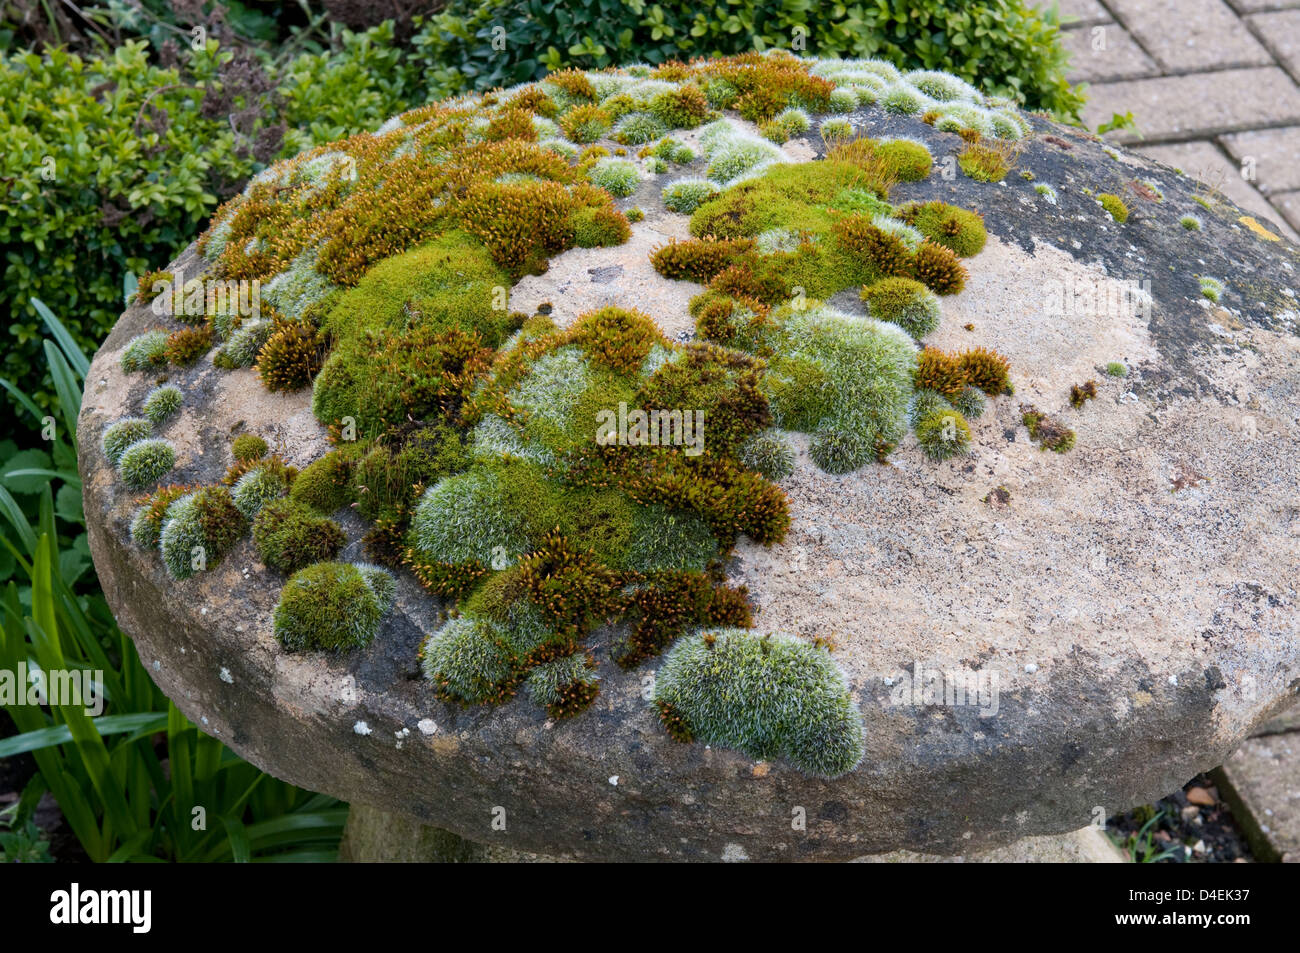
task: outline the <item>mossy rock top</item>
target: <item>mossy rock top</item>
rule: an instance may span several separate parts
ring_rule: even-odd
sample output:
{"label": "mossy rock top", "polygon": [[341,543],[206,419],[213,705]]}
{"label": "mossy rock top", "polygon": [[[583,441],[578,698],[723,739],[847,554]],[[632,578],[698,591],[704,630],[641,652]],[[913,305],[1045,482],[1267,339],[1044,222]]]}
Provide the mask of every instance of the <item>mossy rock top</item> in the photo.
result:
{"label": "mossy rock top", "polygon": [[[154,678],[196,723],[280,778],[488,841],[573,858],[839,859],[899,848],[948,853],[1068,829],[1161,795],[1214,763],[1295,693],[1300,664],[1296,618],[1297,250],[1272,229],[1179,173],[983,95],[948,76],[777,55],[580,74],[424,108],[261,173],[166,272],[147,279],[93,362],[78,428],[91,547],[108,599]],[[637,408],[679,412],[667,446],[636,444]],[[259,282],[260,315],[240,305],[240,282]],[[170,293],[176,275],[218,298]]]}

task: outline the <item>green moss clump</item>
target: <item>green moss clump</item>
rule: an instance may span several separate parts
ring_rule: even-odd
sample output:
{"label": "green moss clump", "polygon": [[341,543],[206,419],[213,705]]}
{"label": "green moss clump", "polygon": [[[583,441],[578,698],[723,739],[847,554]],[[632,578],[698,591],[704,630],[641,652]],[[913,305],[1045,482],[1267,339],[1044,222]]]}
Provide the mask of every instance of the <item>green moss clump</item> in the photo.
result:
{"label": "green moss clump", "polygon": [[167,510],[173,502],[192,492],[192,488],[184,486],[170,485],[159,489],[149,496],[137,510],[133,518],[130,531],[133,541],[142,548],[153,549],[158,547],[163,524]]}
{"label": "green moss clump", "polygon": [[682,719],[690,736],[704,743],[734,748],[757,760],[783,758],[804,772],[821,777],[839,777],[856,767],[865,755],[863,720],[852,699],[847,679],[826,650],[781,633],[763,636],[739,629],[721,629],[679,640],[660,668],[655,684],[654,700]]}
{"label": "green moss clump", "polygon": [[159,426],[179,410],[183,399],[181,391],[173,385],[162,385],[152,390],[147,396],[142,408],[145,417],[155,426]]}
{"label": "green moss clump", "polygon": [[267,442],[260,436],[253,434],[242,434],[234,439],[232,443],[232,453],[235,460],[242,462],[256,461],[265,457],[269,450]]}
{"label": "green moss clump", "polygon": [[925,144],[914,140],[897,138],[877,141],[875,151],[892,175],[899,181],[909,182],[923,179],[929,175],[932,167],[932,156]]}
{"label": "green moss clump", "polygon": [[752,435],[738,448],[737,457],[743,465],[760,473],[769,479],[776,480],[784,479],[793,473],[795,461],[795,452],[786,438],[777,430],[769,429]]}
{"label": "green moss clump", "polygon": [[379,567],[335,562],[320,562],[295,572],[286,583],[273,615],[273,634],[290,651],[315,650],[338,652],[364,647],[372,641],[392,601],[393,583],[392,576]]}
{"label": "green moss clump", "polygon": [[672,182],[663,189],[661,195],[666,208],[677,213],[690,214],[696,211],[701,205],[719,192],[718,186],[706,179],[695,177],[688,177]]}
{"label": "green moss clump", "polygon": [[862,288],[861,296],[873,317],[896,324],[916,339],[923,338],[937,328],[940,315],[940,306],[936,295],[919,282],[908,278],[892,277],[884,279]]}
{"label": "green moss clump", "polygon": [[828,428],[818,431],[814,436],[809,448],[810,457],[817,466],[825,472],[837,475],[846,474],[858,469],[877,457],[876,445],[864,438],[861,434],[844,430]]}
{"label": "green moss clump", "polygon": [[175,450],[172,444],[165,440],[154,438],[146,438],[132,443],[122,451],[117,464],[117,469],[120,477],[127,486],[135,490],[143,489],[155,482],[172,469],[175,463]]}
{"label": "green moss clump", "polygon": [[599,693],[596,678],[591,674],[595,664],[581,652],[537,665],[528,675],[525,682],[531,701],[547,709],[548,715],[558,719],[572,716],[587,708]]}
{"label": "green moss clump", "polygon": [[128,417],[114,423],[105,428],[101,440],[101,447],[110,464],[116,466],[127,448],[133,444],[150,436],[152,432],[151,423],[144,418]]}
{"label": "green moss clump", "polygon": [[720,547],[707,522],[696,513],[672,508],[661,504],[637,507],[629,533],[630,541],[625,562],[626,568],[639,572],[687,571],[702,572],[719,554]]}
{"label": "green moss clump", "polygon": [[970,444],[970,430],[965,418],[955,410],[940,410],[924,417],[916,425],[917,438],[927,456],[932,460],[941,461],[953,456],[968,453]]}
{"label": "green moss clump", "polygon": [[308,505],[319,513],[329,515],[354,500],[352,477],[356,453],[336,449],[304,468],[293,482],[290,491],[290,498]]}
{"label": "green moss clump", "polygon": [[135,371],[161,368],[167,364],[168,332],[159,329],[149,331],[133,338],[123,350],[120,360],[122,371],[129,373]]}
{"label": "green moss clump", "polygon": [[613,158],[601,158],[588,170],[588,177],[592,184],[606,191],[614,197],[624,197],[632,195],[640,181],[640,176],[634,164],[630,161]]}
{"label": "green moss clump", "polygon": [[1126,222],[1129,216],[1129,209],[1122,199],[1111,193],[1101,193],[1096,196],[1097,200],[1114,221],[1121,223]]}
{"label": "green moss clump", "polygon": [[285,495],[288,490],[288,482],[284,468],[272,466],[260,465],[248,470],[234,483],[232,494],[235,505],[247,520],[252,520],[266,503]]}
{"label": "green moss clump", "polygon": [[981,182],[991,183],[1003,180],[1012,167],[1004,150],[981,141],[967,142],[958,158],[959,166],[968,177]]}
{"label": "green moss clump", "polygon": [[217,564],[247,529],[247,521],[236,506],[229,490],[223,486],[209,486],[178,498],[167,507],[158,544],[164,564],[175,579],[186,579]]}
{"label": "green moss clump", "polygon": [[290,574],[312,563],[330,560],[337,554],[344,541],[344,533],[334,521],[319,515],[306,504],[287,498],[278,498],[266,503],[253,521],[252,532],[255,547],[264,564],[283,573]]}
{"label": "green moss clump", "polygon": [[909,335],[895,325],[870,319],[852,318],[826,307],[793,314],[779,333],[778,354],[771,358],[764,384],[777,426],[817,433],[813,451],[814,462],[831,464],[835,472],[846,472],[877,456],[883,447],[895,445],[906,431],[906,411],[916,364],[915,348]]}
{"label": "green moss clump", "polygon": [[613,138],[624,145],[639,145],[657,140],[665,135],[668,129],[660,119],[651,113],[643,112],[631,112],[622,117],[615,128]]}
{"label": "green moss clump", "polygon": [[980,417],[984,411],[986,403],[984,392],[977,387],[968,385],[952,399],[952,406],[963,416],[968,419],[974,419]]}
{"label": "green moss clump", "polygon": [[899,214],[902,219],[933,241],[948,248],[957,255],[964,258],[978,254],[986,244],[987,234],[982,218],[978,213],[950,205],[939,200],[921,203],[908,203],[900,208]]}
{"label": "green moss clump", "polygon": [[616,209],[608,207],[584,207],[574,213],[572,220],[576,245],[585,248],[613,246],[623,244],[631,235],[628,218]]}
{"label": "green moss clump", "polygon": [[[423,488],[446,476],[464,469],[468,462],[459,434],[449,425],[416,430],[407,434],[398,445],[376,444],[357,458],[351,470],[353,487],[358,511],[363,518],[371,520],[399,515],[412,505]],[[337,506],[321,512],[332,512]]]}
{"label": "green moss clump", "polygon": [[512,693],[517,675],[515,659],[508,647],[503,627],[487,619],[462,614],[448,621],[425,641],[421,648],[422,669],[426,679],[434,685],[440,696],[450,700],[471,704],[502,701]]}
{"label": "green moss clump", "polygon": [[1106,364],[1106,371],[1109,376],[1122,378],[1128,376],[1128,369],[1125,363],[1113,361]]}
{"label": "green moss clump", "polygon": [[[554,512],[553,501],[542,483],[540,470],[522,461],[508,461],[492,467],[481,467],[440,480],[425,491],[413,515],[410,536],[411,544],[420,554],[433,561],[452,564],[475,563],[488,566],[514,561],[531,549],[530,521]],[[521,510],[511,507],[511,496],[526,506],[531,500],[534,508]]]}
{"label": "green moss clump", "polygon": [[1031,405],[1021,405],[1022,420],[1029,432],[1031,439],[1039,443],[1040,449],[1063,453],[1068,452],[1076,444],[1076,432]]}

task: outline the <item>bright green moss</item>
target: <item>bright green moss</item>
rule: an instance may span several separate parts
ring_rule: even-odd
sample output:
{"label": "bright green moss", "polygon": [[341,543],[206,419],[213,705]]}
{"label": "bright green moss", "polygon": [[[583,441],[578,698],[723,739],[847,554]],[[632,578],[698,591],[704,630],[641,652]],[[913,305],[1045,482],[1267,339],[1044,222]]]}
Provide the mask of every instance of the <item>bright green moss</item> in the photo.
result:
{"label": "bright green moss", "polygon": [[630,236],[628,220],[623,214],[612,208],[600,208],[584,207],[575,212],[572,218],[576,246],[586,248],[613,246],[625,243]]}
{"label": "bright green moss", "polygon": [[861,297],[873,317],[896,324],[916,339],[923,338],[938,327],[940,312],[938,297],[919,282],[906,278],[894,277],[884,279],[862,288]]}
{"label": "bright green moss", "polygon": [[290,491],[290,498],[308,505],[321,514],[333,513],[353,500],[352,475],[354,463],[353,454],[335,450],[304,468],[293,482]]}
{"label": "bright green moss", "polygon": [[960,257],[970,257],[982,251],[987,239],[987,234],[982,218],[978,213],[959,208],[940,201],[909,203],[900,208],[899,216],[926,237],[948,248]]}
{"label": "bright green moss", "polygon": [[1116,223],[1123,223],[1127,221],[1129,214],[1128,208],[1121,198],[1115,195],[1107,193],[1101,193],[1096,196],[1097,200]]}
{"label": "bright green moss", "polygon": [[181,391],[173,385],[162,385],[152,390],[147,396],[142,408],[145,417],[155,426],[159,426],[179,410],[183,400]]}
{"label": "bright green moss", "polygon": [[101,440],[101,447],[110,464],[116,466],[127,448],[139,441],[150,437],[152,430],[150,422],[143,418],[128,417],[118,421],[105,428]]}
{"label": "bright green moss", "polygon": [[391,575],[377,567],[334,562],[320,562],[302,569],[292,575],[285,586],[273,615],[273,634],[290,651],[315,650],[339,652],[366,646],[372,641],[391,603],[393,591]]}
{"label": "bright green moss", "polygon": [[176,459],[173,445],[165,440],[154,438],[146,438],[132,443],[122,451],[117,464],[118,474],[125,484],[132,489],[141,490],[156,482],[173,468]]}
{"label": "bright green moss", "polygon": [[265,439],[255,434],[241,434],[232,441],[232,453],[236,461],[245,462],[260,460],[268,453],[269,447]]}
{"label": "bright green moss", "polygon": [[1126,377],[1128,374],[1128,366],[1121,362],[1109,362],[1106,366],[1106,370],[1107,374],[1113,377]]}
{"label": "bright green moss", "polygon": [[916,424],[916,434],[923,450],[930,459],[940,461],[955,455],[968,453],[970,442],[970,434],[969,427],[964,417],[955,410],[940,410],[924,417]]}
{"label": "bright green moss", "polygon": [[257,514],[252,526],[253,541],[259,556],[265,565],[289,575],[309,564],[332,559],[344,543],[344,533],[334,521],[319,515],[306,504],[287,498],[278,498],[266,503]]}
{"label": "bright green moss", "polygon": [[923,179],[929,175],[932,165],[932,156],[925,144],[914,140],[897,138],[877,141],[875,152],[899,181],[909,182]]}
{"label": "bright green moss", "polygon": [[354,288],[344,293],[322,323],[322,331],[342,340],[360,339],[369,330],[403,331],[413,323],[435,332],[461,328],[478,333],[486,345],[496,348],[511,330],[504,307],[494,310],[494,288],[511,286],[510,278],[494,263],[483,243],[464,232],[452,231],[425,245],[377,264]]}
{"label": "bright green moss", "polygon": [[684,720],[688,733],[701,743],[734,748],[755,760],[785,759],[802,771],[816,776],[839,777],[856,767],[865,754],[863,720],[852,699],[847,679],[826,650],[784,634],[759,635],[742,629],[722,629],[680,639],[661,665],[655,682],[654,699],[661,709]]}

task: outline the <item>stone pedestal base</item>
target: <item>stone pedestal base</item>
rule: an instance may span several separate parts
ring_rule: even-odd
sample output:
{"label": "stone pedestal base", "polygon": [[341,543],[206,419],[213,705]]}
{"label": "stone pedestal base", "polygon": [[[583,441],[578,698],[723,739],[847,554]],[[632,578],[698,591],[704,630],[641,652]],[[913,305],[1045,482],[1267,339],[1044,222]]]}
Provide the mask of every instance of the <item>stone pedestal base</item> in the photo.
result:
{"label": "stone pedestal base", "polygon": [[448,831],[422,824],[414,819],[358,804],[352,804],[339,854],[340,861],[358,863],[540,863],[563,862],[555,858],[470,841]]}

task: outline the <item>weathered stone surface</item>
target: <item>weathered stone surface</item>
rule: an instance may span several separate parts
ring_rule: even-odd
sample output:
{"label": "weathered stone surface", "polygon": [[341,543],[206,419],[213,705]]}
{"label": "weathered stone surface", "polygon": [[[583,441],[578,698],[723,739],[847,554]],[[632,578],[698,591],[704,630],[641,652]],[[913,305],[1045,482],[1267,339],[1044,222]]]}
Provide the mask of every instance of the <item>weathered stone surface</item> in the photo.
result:
{"label": "weathered stone surface", "polygon": [[[517,851],[494,845],[489,838],[486,843],[471,842],[445,831],[420,824],[402,815],[389,813],[355,804],[350,813],[340,852],[340,861],[355,863],[537,863],[560,862],[557,858]],[[1126,863],[1128,858],[1097,828],[1090,826],[1064,834],[1023,838],[1007,846],[986,851],[949,855],[922,854],[910,851],[897,851],[854,858],[854,863]],[[732,860],[743,859],[733,854]]]}
{"label": "weathered stone surface", "polygon": [[[1207,212],[1194,203],[1195,182],[1134,154],[1115,159],[1077,132],[1036,121],[1040,136],[1026,142],[1016,171],[1001,185],[935,175],[897,190],[896,199],[939,197],[983,212],[991,235],[963,294],[943,300],[943,325],[927,342],[943,348],[989,346],[1009,355],[1016,392],[973,422],[973,454],[940,464],[926,463],[910,436],[886,464],[836,478],[811,467],[802,448],[796,473],[781,484],[791,498],[792,532],[778,549],[741,545],[728,575],[750,586],[758,627],[832,635],[867,724],[867,758],[839,780],[811,779],[783,764],[755,764],[736,752],[671,742],[642,696],[653,662],[625,674],[607,660],[608,641],[594,640],[603,692],[586,714],[558,723],[520,698],[494,709],[443,705],[418,675],[416,649],[438,613],[410,577],[399,577],[396,607],[369,648],[339,657],[284,652],[270,632],[281,580],[258,562],[246,537],[218,567],[179,583],[126,536],[133,505],[97,448],[102,427],[136,407],[153,381],[121,374],[117,359],[129,338],[158,322],[143,306],[129,309],[98,353],[88,378],[78,433],[91,547],[109,601],[153,677],[190,717],[257,765],[298,784],[442,828],[479,843],[568,858],[846,860],[896,849],[952,854],[978,853],[1030,836],[1065,832],[1166,793],[1222,759],[1300,687],[1300,627],[1297,622],[1300,341],[1296,336],[1296,248],[1263,236],[1226,203]],[[217,372],[207,360],[172,377],[192,399],[163,433],[178,446],[177,483],[218,480],[232,429],[253,424],[299,466],[326,446],[305,394],[269,395],[249,371]],[[900,678],[921,667],[998,676],[997,708],[894,705]],[[579,249],[556,258],[538,283],[643,307],[637,272],[596,284],[590,269],[615,265]],[[1054,316],[1044,295],[1051,282],[1112,294],[1124,280],[1150,281],[1150,315],[1122,306]],[[1068,455],[1040,452],[1017,419],[1020,400],[1062,416],[1080,437]],[[918,120],[858,116],[869,134],[904,133],[929,141],[941,166],[961,143]],[[1133,213],[1124,226],[1113,222],[1084,190],[1122,192]],[[1071,411],[1069,387],[1097,377],[1099,398]],[[1220,307],[1200,297],[1197,273],[1228,282]],[[1125,184],[1142,177],[1159,185],[1163,202],[1146,201]],[[1204,232],[1184,232],[1176,219],[1189,211],[1203,216]],[[689,326],[682,313],[654,313],[665,329]],[[1130,377],[1105,378],[1107,361],[1125,361]],[[346,558],[359,558],[358,525],[350,525]],[[651,210],[636,231],[669,227]],[[204,265],[191,251],[181,259],[191,277]],[[1000,486],[1010,494],[1001,505],[985,501]],[[1055,187],[1055,206],[1034,185]]]}
{"label": "weathered stone surface", "polygon": [[[1098,84],[1089,88],[1089,100],[1083,112],[1084,122],[1092,129],[1119,113],[1133,112],[1142,134],[1141,142],[1150,143],[1180,140],[1300,121],[1300,90],[1288,75],[1278,67],[1260,67]],[[1111,134],[1116,141],[1135,142],[1140,138],[1130,130]]]}
{"label": "weathered stone surface", "polygon": [[1287,238],[1298,240],[1295,232],[1280,216],[1277,208],[1261,195],[1252,184],[1242,177],[1240,166],[1209,140],[1159,146],[1141,147],[1134,150],[1154,160],[1179,169],[1205,185],[1207,189],[1219,192],[1246,211],[1257,217],[1274,220]]}
{"label": "weathered stone surface", "polygon": [[906,851],[899,851],[857,858],[858,863],[1124,863],[1129,860],[1099,828],[1091,826],[1065,834],[1023,838],[1008,846],[987,851],[953,855],[929,855]]}
{"label": "weathered stone surface", "polygon": [[1271,734],[1276,734],[1288,732],[1300,732],[1300,705],[1293,705],[1288,709],[1262,725],[1255,734],[1255,737]]}
{"label": "weathered stone surface", "polygon": [[1288,732],[1249,739],[1230,757],[1216,774],[1220,791],[1244,830],[1256,859],[1269,862],[1300,863],[1300,734]]}

